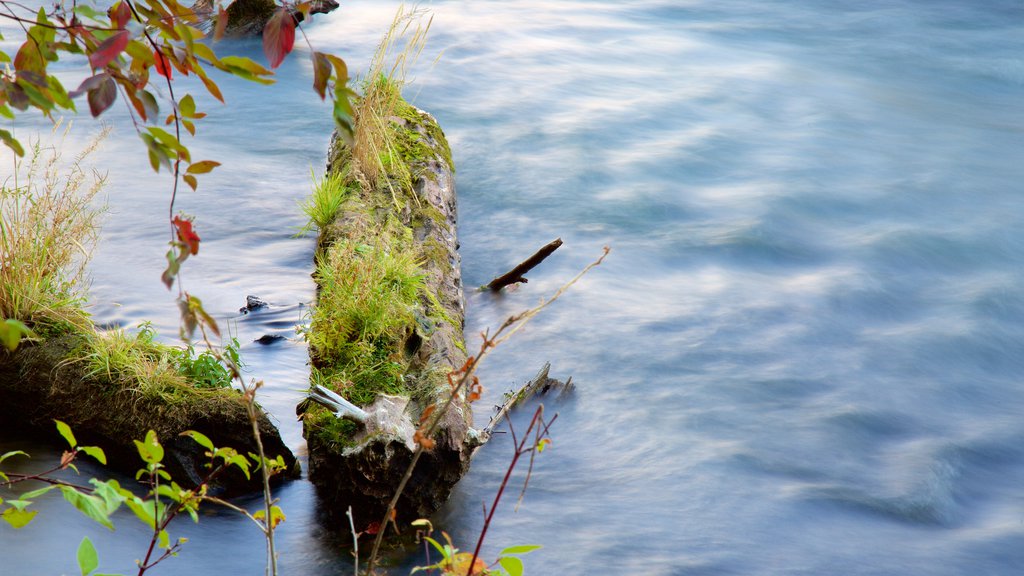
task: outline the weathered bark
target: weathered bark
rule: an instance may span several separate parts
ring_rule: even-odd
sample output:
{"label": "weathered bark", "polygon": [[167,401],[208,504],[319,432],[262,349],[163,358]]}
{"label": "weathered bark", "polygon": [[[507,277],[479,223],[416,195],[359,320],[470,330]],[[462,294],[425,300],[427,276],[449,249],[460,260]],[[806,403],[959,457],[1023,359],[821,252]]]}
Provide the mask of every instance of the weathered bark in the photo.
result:
{"label": "weathered bark", "polygon": [[[228,18],[225,29],[225,36],[232,37],[259,36],[278,6],[273,0],[235,0],[228,5],[226,10]],[[192,5],[192,10],[199,19],[199,23],[207,32],[213,27],[216,16],[213,0],[198,0]],[[312,0],[310,4],[310,14],[317,14],[328,13],[339,7],[337,0]],[[305,16],[301,11],[291,11],[296,22],[302,22]]]}
{"label": "weathered bark", "polygon": [[[0,351],[0,429],[21,430],[27,427],[38,430],[42,435],[57,439],[53,419],[59,419],[69,424],[82,444],[99,446],[105,450],[110,467],[132,476],[143,465],[133,441],[144,438],[148,430],[154,430],[165,449],[165,464],[175,481],[184,486],[194,485],[208,472],[203,466],[209,462],[202,447],[179,434],[190,429],[206,434],[217,447],[231,447],[243,454],[258,452],[241,393],[228,389],[206,390],[187,388],[163,395],[138,393],[101,376],[87,374],[85,364],[78,358],[84,342],[79,336],[62,336],[36,344],[23,343],[15,352]],[[296,477],[299,471],[296,460],[266,416],[261,413],[259,423],[263,444],[269,459],[281,455],[290,470],[283,477]],[[238,471],[234,469],[218,478],[212,489],[230,495],[260,490],[259,473],[248,480]]]}
{"label": "weathered bark", "polygon": [[[303,426],[309,449],[309,475],[325,505],[324,510],[332,524],[339,525],[350,505],[359,528],[380,520],[416,449],[413,437],[423,410],[432,405],[442,406],[451,393],[446,376],[464,364],[463,324],[464,306],[456,228],[456,203],[453,168],[445,138],[433,117],[402,102],[406,113],[391,119],[394,130],[407,131],[420,149],[403,157],[412,176],[405,202],[395,202],[392,191],[380,187],[361,200],[370,216],[345,213],[320,234],[320,250],[329,250],[338,238],[352,242],[367,229],[380,230],[379,221],[398,218],[413,243],[409,248],[421,257],[425,288],[435,298],[421,298],[423,315],[443,315],[427,336],[412,328],[404,342],[395,343],[391,356],[406,361],[406,379],[414,384],[408,396],[380,396],[366,409],[368,419],[343,446],[333,442],[306,419]],[[430,515],[444,503],[455,483],[466,473],[476,436],[471,429],[472,413],[461,396],[446,413],[435,436],[436,446],[421,457],[396,509],[399,522]],[[351,161],[349,149],[335,137],[329,156],[329,171],[346,170]],[[315,349],[310,350],[315,368],[321,362]]]}

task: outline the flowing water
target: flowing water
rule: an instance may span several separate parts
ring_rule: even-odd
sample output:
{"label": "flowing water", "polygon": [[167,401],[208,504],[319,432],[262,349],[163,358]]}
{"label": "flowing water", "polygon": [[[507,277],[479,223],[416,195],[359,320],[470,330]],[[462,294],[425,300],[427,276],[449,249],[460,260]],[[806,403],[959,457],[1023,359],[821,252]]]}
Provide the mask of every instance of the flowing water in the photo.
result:
{"label": "flowing water", "polygon": [[[545,544],[525,559],[529,574],[1020,574],[1024,568],[1024,121],[1024,5],[1018,0],[863,0],[642,0],[622,2],[433,1],[430,42],[406,95],[437,116],[449,137],[457,166],[463,270],[467,286],[483,284],[557,236],[566,243],[517,290],[502,296],[467,293],[467,333],[473,335],[546,296],[610,244],[613,254],[519,336],[493,354],[480,372],[488,393],[477,409],[481,422],[503,391],[531,377],[544,361],[577,384],[575,396],[546,406],[557,413],[553,448],[538,459],[523,505],[513,512],[514,488],[491,526],[485,557],[510,544]],[[250,374],[268,382],[262,397],[293,449],[304,450],[293,409],[308,378],[305,347],[294,331],[312,297],[312,238],[293,238],[312,171],[320,174],[332,125],[310,88],[312,71],[300,45],[270,90],[224,79],[230,109],[200,99],[209,116],[192,146],[194,156],[225,162],[178,205],[198,217],[203,251],[186,265],[185,283],[218,318],[230,318]],[[131,327],[148,320],[169,340],[177,333],[176,307],[159,280],[166,243],[167,179],[153,176],[126,119],[113,113],[116,129],[94,161],[109,172],[109,214],[92,269],[93,315],[103,324]],[[113,534],[81,517],[57,498],[22,532],[0,526],[3,575],[76,573],[73,552],[83,534],[97,542],[103,571],[129,570],[149,539],[127,516]],[[263,543],[247,520],[211,508],[198,524],[174,529],[192,540],[153,574],[254,574],[262,571]],[[283,574],[351,574],[346,534],[319,526],[312,486],[302,479],[277,491],[288,518],[279,532]],[[470,550],[512,453],[508,437],[499,437],[481,453],[434,523]],[[344,55],[353,71],[362,69],[397,5],[355,0],[306,29],[314,47]],[[271,302],[270,311],[238,316],[248,293]],[[45,461],[54,449],[11,438],[1,448],[18,445]],[[259,42],[234,42],[223,48],[259,58]],[[289,338],[269,347],[251,342],[265,333]],[[97,126],[83,117],[75,132],[81,138]],[[40,124],[21,120],[20,136]]]}

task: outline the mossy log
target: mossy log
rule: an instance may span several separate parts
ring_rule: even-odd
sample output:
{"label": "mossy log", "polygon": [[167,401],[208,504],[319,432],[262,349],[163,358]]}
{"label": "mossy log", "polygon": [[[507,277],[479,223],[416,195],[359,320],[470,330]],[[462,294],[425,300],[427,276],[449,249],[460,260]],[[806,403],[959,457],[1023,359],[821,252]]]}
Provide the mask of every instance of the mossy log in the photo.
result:
{"label": "mossy log", "polygon": [[[0,429],[17,430],[33,429],[56,439],[53,419],[59,419],[70,425],[81,444],[99,446],[106,452],[109,467],[131,476],[144,466],[133,441],[143,439],[149,430],[154,430],[165,449],[164,464],[174,480],[184,486],[194,486],[208,473],[205,449],[180,433],[193,429],[208,436],[217,447],[232,447],[241,454],[258,453],[242,394],[230,388],[204,389],[184,386],[173,389],[143,391],[127,387],[101,375],[90,374],[81,355],[87,343],[82,336],[65,335],[34,343],[24,343],[14,352],[0,350]],[[264,413],[259,414],[259,428],[266,455],[272,459],[281,455],[289,471],[280,477],[297,477],[300,471],[295,458]],[[216,492],[227,495],[258,491],[261,487],[259,473],[248,479],[236,468],[217,477],[211,488]]]}
{"label": "mossy log", "polygon": [[[225,28],[225,36],[232,37],[259,36],[279,5],[272,0],[235,0],[228,4],[226,11],[228,19]],[[197,0],[191,8],[204,28],[212,28],[216,15],[214,11],[214,0]],[[309,0],[308,7],[310,14],[321,14],[330,12],[339,7],[339,3],[335,0]],[[301,11],[291,10],[296,22],[302,22],[306,16]]]}
{"label": "mossy log", "polygon": [[[309,474],[320,495],[328,521],[337,526],[350,506],[359,528],[380,520],[417,448],[413,438],[425,409],[433,405],[440,409],[452,393],[447,376],[464,365],[466,357],[463,334],[464,305],[456,229],[456,202],[453,164],[445,136],[432,116],[400,100],[386,123],[390,134],[384,137],[376,184],[368,183],[351,149],[335,136],[328,155],[328,174],[342,175],[354,188],[333,223],[320,230],[317,254],[318,268],[339,258],[353,260],[354,266],[366,265],[380,251],[407,255],[415,261],[421,283],[417,297],[407,305],[412,309],[404,327],[372,340],[372,360],[399,367],[393,388],[385,376],[366,382],[366,371],[352,355],[330,353],[322,332],[341,333],[345,346],[355,346],[360,336],[360,327],[339,328],[320,318],[331,315],[327,282],[322,271],[317,273],[318,301],[314,308],[309,337],[314,384],[320,384],[365,408],[365,423],[339,419],[333,412],[318,405],[301,406],[309,454]],[[399,523],[432,514],[446,501],[455,483],[466,473],[477,436],[472,427],[472,413],[461,394],[444,415],[434,439],[436,445],[421,456],[396,508]],[[374,381],[384,387],[373,390]]]}

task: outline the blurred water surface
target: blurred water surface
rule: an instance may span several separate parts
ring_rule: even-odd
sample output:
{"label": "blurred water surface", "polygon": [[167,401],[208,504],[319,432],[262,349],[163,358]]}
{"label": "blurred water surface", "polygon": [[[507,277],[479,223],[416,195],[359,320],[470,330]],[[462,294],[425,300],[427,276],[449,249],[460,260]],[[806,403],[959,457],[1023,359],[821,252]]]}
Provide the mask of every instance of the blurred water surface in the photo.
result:
{"label": "blurred water surface", "polygon": [[[458,172],[463,273],[468,287],[483,284],[556,236],[566,242],[520,289],[500,297],[467,293],[467,334],[475,334],[539,300],[610,245],[612,256],[517,338],[492,355],[480,374],[489,390],[476,415],[481,422],[500,395],[550,360],[556,376],[577,382],[576,396],[558,405],[553,448],[540,457],[521,508],[500,510],[484,551],[490,559],[507,544],[545,544],[525,559],[530,574],[1019,574],[1024,567],[1024,227],[1024,6],[1018,0],[868,0],[860,2],[725,0],[603,1],[433,1],[431,39],[406,96],[438,117],[451,142]],[[295,204],[309,192],[310,172],[321,173],[331,127],[327,108],[315,98],[305,45],[269,89],[224,79],[230,109],[200,98],[206,112],[192,155],[225,163],[178,203],[198,218],[203,254],[186,265],[186,285],[219,318],[232,318],[251,376],[268,382],[263,398],[293,448],[304,450],[293,409],[308,378],[305,347],[294,333],[312,297],[312,239],[291,237],[303,220]],[[177,331],[176,307],[158,280],[166,247],[167,180],[152,175],[126,119],[113,113],[114,132],[95,159],[109,174],[109,215],[92,268],[93,313],[99,322],[130,327],[149,320],[170,340]],[[38,503],[44,513],[24,532],[0,528],[4,574],[75,573],[74,550],[83,534],[97,542],[104,571],[128,571],[149,539],[126,517],[114,534],[92,524],[58,500]],[[182,523],[175,532],[191,538],[180,557],[169,560],[153,574],[259,573],[263,543],[247,520],[211,509],[196,527]],[[350,574],[345,538],[316,522],[316,495],[304,479],[278,491],[288,519],[280,531],[283,574]],[[346,56],[351,70],[362,70],[397,4],[355,0],[306,28],[314,47]],[[469,550],[482,524],[481,503],[490,501],[511,455],[507,437],[484,449],[435,522]],[[272,303],[268,312],[238,317],[248,293]],[[259,58],[259,42],[233,42],[222,48]],[[272,347],[250,342],[267,332],[290,338]],[[29,445],[39,466],[53,448]],[[21,120],[19,136],[41,124]],[[81,118],[76,135],[97,129]]]}

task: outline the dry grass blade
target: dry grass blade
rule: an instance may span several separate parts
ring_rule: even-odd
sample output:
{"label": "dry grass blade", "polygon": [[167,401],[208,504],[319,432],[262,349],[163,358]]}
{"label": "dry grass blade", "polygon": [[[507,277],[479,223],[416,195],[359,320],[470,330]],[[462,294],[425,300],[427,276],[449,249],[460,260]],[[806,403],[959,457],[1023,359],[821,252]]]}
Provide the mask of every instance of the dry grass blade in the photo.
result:
{"label": "dry grass blade", "polygon": [[83,167],[83,163],[108,133],[106,129],[95,139],[67,166],[62,163],[59,149],[67,133],[66,129],[54,145],[45,147],[37,142],[32,146],[28,160],[16,164],[14,176],[0,184],[0,301],[0,318],[17,319],[41,333],[88,329],[88,316],[82,309],[84,271],[97,237],[97,220],[102,210],[92,202],[104,184],[104,177]]}

